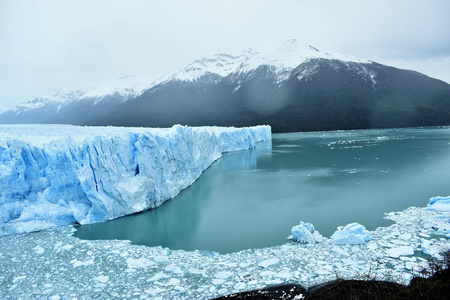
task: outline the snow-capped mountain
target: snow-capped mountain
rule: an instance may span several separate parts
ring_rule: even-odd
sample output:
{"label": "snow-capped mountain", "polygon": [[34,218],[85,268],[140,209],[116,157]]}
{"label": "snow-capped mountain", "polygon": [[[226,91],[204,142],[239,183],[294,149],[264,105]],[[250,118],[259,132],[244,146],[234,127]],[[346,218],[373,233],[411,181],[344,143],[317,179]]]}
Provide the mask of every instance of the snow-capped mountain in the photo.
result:
{"label": "snow-capped mountain", "polygon": [[218,54],[208,58],[200,59],[154,81],[145,80],[138,84],[136,78],[127,78],[127,83],[116,87],[110,84],[103,87],[59,92],[32,101],[0,114],[0,123],[65,123],[81,125],[110,125],[167,127],[175,124],[200,125],[247,126],[262,124],[270,124],[274,132],[416,126],[450,125],[450,85],[416,72],[398,69],[347,55],[321,51],[313,46],[303,44],[295,40],[290,40],[271,51],[258,53],[251,50],[244,51],[239,55]]}
{"label": "snow-capped mountain", "polygon": [[236,56],[227,54],[217,54],[211,57],[198,60],[182,68],[177,70],[173,73],[166,75],[152,83],[152,87],[160,84],[164,84],[172,81],[185,82],[196,82],[207,76],[224,77],[235,71],[240,65],[252,57],[257,53],[250,49],[246,49],[241,54]]}
{"label": "snow-capped mountain", "polygon": [[57,105],[59,109],[65,105],[81,101],[92,102],[93,105],[96,105],[109,96],[116,95],[121,97],[123,102],[136,97],[141,94],[148,85],[149,79],[137,78],[134,76],[127,76],[125,77],[121,77],[111,82],[102,84],[97,87],[87,87],[79,89],[62,89],[49,94],[43,97],[34,99],[30,101],[20,104],[14,108],[12,110],[18,113],[43,107],[49,104]]}
{"label": "snow-capped mountain", "polygon": [[62,89],[51,93],[45,96],[36,98],[18,105],[15,107],[0,114],[0,123],[59,123],[82,124],[91,118],[101,117],[109,113],[120,104],[124,102],[137,97],[149,86],[150,80],[145,78],[140,78],[133,76],[124,76],[109,82],[105,82],[95,87],[86,87],[78,89]]}
{"label": "snow-capped mountain", "polygon": [[241,64],[234,72],[233,79],[244,76],[244,77],[248,77],[260,68],[265,67],[269,69],[278,83],[286,80],[293,69],[310,59],[317,59],[338,60],[344,62],[354,62],[364,64],[370,64],[370,61],[365,60],[346,55],[335,53],[322,52],[313,46],[299,43],[296,39],[291,39],[282,44],[281,46],[274,50],[266,53],[258,53],[254,55]]}

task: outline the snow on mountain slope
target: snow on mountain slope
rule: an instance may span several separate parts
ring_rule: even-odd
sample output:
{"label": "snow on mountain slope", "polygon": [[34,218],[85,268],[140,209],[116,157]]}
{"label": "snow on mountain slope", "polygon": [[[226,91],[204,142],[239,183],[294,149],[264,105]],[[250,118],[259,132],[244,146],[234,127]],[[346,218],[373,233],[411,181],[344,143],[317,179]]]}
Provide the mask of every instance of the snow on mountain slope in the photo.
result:
{"label": "snow on mountain slope", "polygon": [[[364,67],[369,61],[342,54],[323,52],[312,46],[302,44],[295,40],[288,40],[276,49],[265,53],[260,53],[247,49],[238,55],[218,54],[211,57],[197,60],[190,64],[156,80],[150,80],[146,78],[122,77],[112,82],[79,89],[63,89],[21,104],[8,111],[10,120],[5,123],[14,122],[14,116],[23,112],[36,110],[48,117],[42,117],[37,121],[52,122],[52,116],[57,115],[61,108],[67,107],[71,104],[84,103],[88,105],[108,104],[108,100],[114,105],[137,97],[147,90],[173,82],[194,83],[215,83],[230,75],[231,82],[236,85],[235,90],[239,89],[242,82],[259,75],[255,71],[263,67],[267,67],[269,78],[278,83],[282,82],[291,76],[294,69],[308,61],[316,59],[325,59],[329,61],[338,61],[353,69],[375,85],[376,81],[376,74],[370,73]],[[297,75],[298,80],[305,80],[310,76],[318,73],[314,65],[306,66]],[[68,111],[72,111],[72,105]]]}
{"label": "snow on mountain slope", "polygon": [[33,99],[33,100],[20,104],[12,109],[17,113],[39,108],[49,104],[58,106],[58,108],[71,103],[81,101],[92,101],[93,106],[99,103],[107,96],[114,95],[121,96],[124,102],[141,94],[145,88],[149,86],[151,80],[144,78],[139,78],[132,76],[125,76],[112,81],[103,83],[96,87],[87,87],[79,89],[62,89],[51,93],[43,97]]}
{"label": "snow on mountain slope", "polygon": [[203,76],[210,74],[215,74],[224,77],[233,72],[244,62],[256,54],[252,49],[246,49],[241,54],[236,56],[227,54],[217,54],[209,58],[204,58],[196,61],[178,70],[171,74],[164,76],[152,84],[154,86],[158,84],[165,83],[172,81],[177,81],[194,82]]}
{"label": "snow on mountain slope", "polygon": [[224,152],[253,148],[257,142],[271,139],[271,128],[267,126],[240,128],[203,127],[193,128],[178,125],[165,129],[105,127],[82,127],[63,125],[2,125],[0,129],[0,236],[5,235],[39,230],[57,226],[78,223],[83,224],[104,221],[152,208],[157,207],[190,185]]}
{"label": "snow on mountain slope", "polygon": [[372,62],[347,55],[345,55],[336,53],[322,52],[310,45],[301,44],[296,39],[291,39],[282,44],[282,45],[273,51],[266,53],[259,53],[251,57],[247,60],[237,69],[233,75],[234,80],[240,75],[250,74],[261,66],[266,66],[270,67],[277,77],[277,82],[280,82],[288,78],[292,70],[301,64],[311,59],[316,59],[339,60],[343,62],[349,62],[366,64]]}

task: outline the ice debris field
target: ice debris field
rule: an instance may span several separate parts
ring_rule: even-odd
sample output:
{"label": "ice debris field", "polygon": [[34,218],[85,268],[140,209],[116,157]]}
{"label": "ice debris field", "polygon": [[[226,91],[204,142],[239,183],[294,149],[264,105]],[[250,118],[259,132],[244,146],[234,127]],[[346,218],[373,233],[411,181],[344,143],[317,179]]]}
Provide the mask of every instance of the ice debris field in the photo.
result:
{"label": "ice debris field", "polygon": [[[373,231],[366,230],[363,225],[354,223],[339,228],[330,238],[322,237],[312,224],[302,222],[292,228],[292,238],[299,242],[288,241],[283,245],[259,249],[250,249],[234,253],[221,255],[215,252],[171,250],[166,248],[131,245],[126,241],[86,241],[73,237],[74,226],[68,225],[37,232],[0,236],[0,298],[19,298],[32,297],[56,299],[81,298],[112,298],[205,299],[282,283],[299,283],[306,287],[334,279],[337,275],[343,278],[354,278],[370,276],[379,279],[405,283],[427,265],[426,257],[441,258],[439,253],[449,248],[450,226],[450,197],[433,197],[426,208],[412,207],[400,212],[387,213],[386,217],[396,223],[387,227],[380,227]],[[106,129],[76,129],[70,126],[53,128],[68,133],[79,130],[68,139],[58,139],[54,142],[50,131],[45,137],[26,142],[21,141],[20,131],[24,135],[23,128],[12,126],[8,131],[11,137],[16,136],[16,141],[1,135],[2,163],[17,160],[18,171],[32,164],[22,160],[25,156],[12,156],[20,153],[20,146],[31,152],[45,149],[46,158],[65,160],[63,153],[71,158],[83,156],[68,153],[68,149],[89,149],[95,153],[93,143],[98,152],[107,150],[117,140],[134,140],[124,129],[114,129],[102,136],[100,132]],[[178,126],[165,130],[133,129],[133,136],[146,136],[160,142],[163,147],[157,159],[170,162],[166,156],[170,156],[171,140],[182,134],[191,138],[183,143],[191,152],[197,147],[218,147],[211,159],[217,159],[221,152],[235,150],[245,144],[248,149],[259,138],[270,138],[270,128],[250,129],[244,134],[238,129],[202,128],[189,128]],[[104,168],[114,173],[118,169],[108,169],[107,157],[121,161],[116,155],[96,156],[98,170]],[[11,163],[1,167],[1,178],[9,177]],[[106,192],[105,185],[96,180],[99,194]],[[188,153],[190,161],[184,162],[185,166],[194,162],[195,153]],[[77,178],[92,178],[86,166],[85,173],[74,173],[85,175]],[[59,170],[76,169],[73,165],[67,165]],[[24,196],[16,192],[11,199],[19,199]],[[199,138],[202,144],[195,146],[195,138]],[[172,171],[158,171],[167,174],[174,176]],[[211,146],[209,138],[214,141],[215,146]],[[52,174],[49,167],[45,174]],[[84,157],[85,161],[89,166],[89,159]],[[1,201],[7,198],[2,194]]]}

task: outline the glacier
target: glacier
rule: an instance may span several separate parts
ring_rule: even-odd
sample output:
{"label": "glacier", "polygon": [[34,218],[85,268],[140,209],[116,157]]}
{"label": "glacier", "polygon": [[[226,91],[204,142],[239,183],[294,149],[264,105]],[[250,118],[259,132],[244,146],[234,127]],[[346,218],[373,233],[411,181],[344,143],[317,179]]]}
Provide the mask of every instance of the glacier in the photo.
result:
{"label": "glacier", "polygon": [[110,220],[122,216],[157,207],[189,186],[216,160],[225,152],[252,149],[257,142],[271,139],[271,126],[260,126],[245,128],[201,127],[190,127],[178,125],[166,129],[152,128],[85,127],[66,125],[1,125],[0,130],[0,236],[35,231],[70,224],[85,224]]}

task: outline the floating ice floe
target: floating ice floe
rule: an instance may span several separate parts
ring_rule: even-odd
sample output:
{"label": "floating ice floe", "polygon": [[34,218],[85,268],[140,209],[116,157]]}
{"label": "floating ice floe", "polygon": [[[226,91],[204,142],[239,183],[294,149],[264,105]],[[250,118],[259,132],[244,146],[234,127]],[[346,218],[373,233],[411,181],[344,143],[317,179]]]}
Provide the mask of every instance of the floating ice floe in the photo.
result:
{"label": "floating ice floe", "polygon": [[396,247],[388,249],[386,251],[387,256],[395,258],[397,258],[401,256],[405,256],[414,255],[414,248],[410,246],[399,246],[401,247]]}
{"label": "floating ice floe", "polygon": [[319,243],[323,241],[323,237],[319,232],[315,230],[313,224],[301,221],[300,224],[292,227],[291,232],[293,240],[294,240],[300,243]]}
{"label": "floating ice floe", "polygon": [[351,223],[343,227],[338,227],[338,229],[331,237],[333,240],[334,244],[363,244],[372,239],[370,232],[362,225],[357,223]]}

